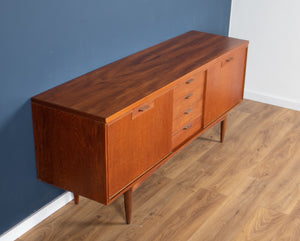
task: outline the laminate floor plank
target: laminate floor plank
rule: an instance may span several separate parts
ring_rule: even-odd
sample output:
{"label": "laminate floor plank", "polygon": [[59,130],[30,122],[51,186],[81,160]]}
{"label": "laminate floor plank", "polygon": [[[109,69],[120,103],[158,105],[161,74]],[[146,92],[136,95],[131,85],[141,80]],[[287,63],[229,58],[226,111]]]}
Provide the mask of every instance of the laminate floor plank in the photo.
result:
{"label": "laminate floor plank", "polygon": [[281,140],[273,151],[260,163],[256,167],[251,175],[257,178],[266,180],[266,179],[270,180],[270,184],[266,189],[264,197],[261,199],[260,204],[261,205],[279,212],[289,214],[300,198],[300,133],[300,121],[298,121],[287,134],[288,137]]}
{"label": "laminate floor plank", "polygon": [[[105,215],[107,221],[99,220],[97,224],[93,226],[98,227],[97,229],[86,230],[82,233],[88,233],[89,237],[81,237],[77,240],[116,240],[114,237],[125,233],[131,237],[131,232],[134,234],[131,229],[135,229],[136,228],[141,229],[139,222],[146,223],[145,219],[147,219],[152,216],[144,215],[142,214],[146,212],[151,213],[154,209],[160,207],[157,205],[155,205],[155,199],[160,190],[168,190],[168,186],[173,185],[169,183],[169,179],[165,177],[154,174],[146,181],[140,189],[133,193],[133,205],[134,209],[133,216],[133,220],[131,225],[126,225],[124,217],[125,213],[124,212],[123,198],[119,198],[112,204],[104,208],[110,207],[112,205],[118,211],[119,215],[112,215],[111,220],[108,215]],[[152,205],[147,209],[145,205]],[[163,202],[159,202],[160,205],[163,206]],[[99,217],[100,214],[96,215]]]}
{"label": "laminate floor plank", "polygon": [[232,240],[237,241],[269,241],[273,239],[276,234],[278,230],[284,223],[287,217],[283,214],[272,210],[261,207],[258,207],[254,213],[252,217],[249,218],[249,220],[239,233],[237,237]]}
{"label": "laminate floor plank", "polygon": [[248,219],[254,211],[256,207],[255,202],[258,196],[262,194],[266,185],[262,182],[260,182],[250,177],[246,177],[236,188],[235,192],[230,195],[227,199],[222,206],[218,207],[218,210],[207,219],[198,229],[191,237],[188,241],[196,241],[201,240],[210,241],[214,240],[231,241]]}
{"label": "laminate floor plank", "polygon": [[[133,220],[131,225],[123,232],[117,235],[114,235],[110,240],[145,240],[146,237],[150,236],[152,232],[156,230],[157,226],[156,227],[157,223],[162,223],[171,215],[183,206],[186,201],[194,195],[192,191],[184,188],[176,182],[166,187],[155,194],[151,199],[151,201],[145,203],[139,207],[136,207],[136,210],[133,211]],[[147,213],[147,215],[144,214]]]}
{"label": "laminate floor plank", "polygon": [[172,240],[176,241],[187,240],[198,228],[200,224],[205,222],[208,217],[214,213],[215,209],[221,205],[226,199],[225,196],[216,192],[202,189],[200,189],[192,196],[178,209],[161,224],[165,229],[161,230],[156,229],[152,232],[141,238],[146,241],[158,240],[162,241],[167,240]]}
{"label": "laminate floor plank", "polygon": [[289,214],[284,223],[275,233],[272,240],[270,241],[296,241],[300,240],[300,203],[299,201],[292,211],[291,215],[290,216]]}
{"label": "laminate floor plank", "polygon": [[[277,145],[277,137],[279,139],[287,133],[292,127],[290,126],[286,127],[284,122],[283,113],[286,110],[283,110],[270,114],[268,118],[276,119],[275,123],[270,125],[269,123],[264,121],[265,115],[258,116],[251,121],[260,121],[261,125],[250,128],[253,123],[249,126],[242,123],[237,128],[244,134],[233,132],[228,134],[226,142],[222,145],[216,146],[199,159],[200,166],[207,162],[211,165],[202,173],[200,175],[196,181],[196,185],[200,185],[204,188],[217,190],[215,191],[228,195],[243,178],[249,172],[254,168],[256,164],[268,154]],[[278,128],[282,128],[280,132],[274,130]],[[190,172],[197,167],[192,167]],[[193,179],[189,179],[188,182],[194,181]],[[249,144],[246,144],[247,140],[249,140]],[[247,124],[251,123],[247,120]]]}
{"label": "laminate floor plank", "polygon": [[280,227],[271,240],[272,241],[299,241],[300,239],[300,219],[287,219],[286,223],[282,226]]}
{"label": "laminate floor plank", "polygon": [[215,145],[219,145],[221,144],[217,142],[207,141],[203,141],[202,139],[198,138],[192,143],[198,143],[195,145],[189,145],[183,150],[169,160],[167,162],[164,166],[156,171],[157,174],[165,176],[174,180],[177,176],[186,171],[186,169],[207,152],[209,152]]}
{"label": "laminate floor plank", "polygon": [[299,200],[292,211],[290,215],[291,217],[295,218],[300,219],[300,200]]}
{"label": "laminate floor plank", "polygon": [[274,241],[300,241],[300,112],[247,100],[228,115],[228,122],[224,144],[220,142],[220,129],[218,125],[213,127],[194,141],[171,159],[148,179],[133,194],[133,203],[132,224],[126,226],[123,200],[122,196],[108,207],[82,197],[76,206],[72,201],[18,239],[20,241],[81,241],[150,241],[155,240],[174,241],[241,241],[245,240]]}

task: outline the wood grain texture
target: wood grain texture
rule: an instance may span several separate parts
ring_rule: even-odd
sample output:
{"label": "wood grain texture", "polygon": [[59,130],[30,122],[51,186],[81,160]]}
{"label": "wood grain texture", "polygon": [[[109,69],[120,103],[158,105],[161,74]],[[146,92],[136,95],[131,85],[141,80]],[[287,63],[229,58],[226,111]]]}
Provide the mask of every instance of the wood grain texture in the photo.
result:
{"label": "wood grain texture", "polygon": [[232,240],[237,241],[241,241],[245,240],[254,241],[263,241],[272,240],[273,237],[276,232],[284,223],[286,217],[285,215],[266,208],[260,207],[258,207],[253,213],[253,215],[245,225],[245,226],[239,234],[239,235]]}
{"label": "wood grain texture", "polygon": [[173,134],[174,134],[179,131],[192,120],[200,117],[201,115],[202,117],[202,101],[199,99],[197,99],[193,104],[192,100],[191,103],[185,103],[183,102],[177,110],[179,110],[177,115],[173,117],[177,118],[173,121],[173,130],[174,130]]}
{"label": "wood grain texture", "polygon": [[105,140],[104,140],[106,128],[104,124],[97,121],[68,113],[34,103],[32,103],[32,108],[35,140],[38,175],[39,179],[51,184],[59,187],[98,201],[102,203],[107,203],[106,192],[107,188],[106,175]]}
{"label": "wood grain texture", "polygon": [[139,101],[148,96],[172,83],[177,79],[216,59],[231,50],[242,45],[247,46],[247,41],[194,31],[189,32],[117,61],[45,92],[34,97],[33,100],[37,102],[42,102],[46,104],[63,108],[104,121],[113,119],[131,109],[133,104],[138,104]]}
{"label": "wood grain texture", "polygon": [[[205,71],[201,71],[193,75],[189,75],[188,78],[184,78],[180,80],[178,85],[174,89],[173,115],[173,133],[181,129],[182,127],[182,119],[193,119],[202,115],[203,99],[204,84],[205,78]],[[194,80],[191,82],[189,81]]]}
{"label": "wood grain texture", "polygon": [[[177,209],[172,215],[169,215],[167,219],[162,221],[160,226],[165,227],[161,230],[156,229],[152,232],[146,236],[143,240],[147,241],[156,240],[164,241],[167,240],[171,240],[178,241],[187,240],[198,228],[199,223],[204,223],[209,216],[212,215],[214,209],[223,203],[226,197],[216,192],[203,189],[199,189],[198,191],[194,193],[191,197],[184,202],[182,206]],[[186,230],[183,233],[182,230]]]}
{"label": "wood grain texture", "polygon": [[244,79],[245,71],[246,48],[241,48],[231,52],[227,54],[218,62],[208,69],[207,74],[204,108],[204,127],[206,126],[220,116],[220,114],[225,112],[230,109],[235,105],[239,103],[243,98]]}
{"label": "wood grain texture", "polygon": [[172,111],[172,98],[173,92],[170,91],[155,99],[153,107],[132,120],[130,113],[108,126],[108,159],[109,197],[113,196],[151,168],[167,155],[171,152]]}
{"label": "wood grain texture", "polygon": [[173,100],[173,108],[172,139],[172,148],[173,150],[187,139],[200,130],[202,126],[203,97],[204,86],[206,74],[204,70],[196,73],[188,75],[180,79],[174,89]]}
{"label": "wood grain texture", "polygon": [[198,118],[190,119],[185,119],[185,121],[182,121],[182,122],[179,129],[172,137],[172,148],[174,149],[181,144],[185,142],[185,140],[189,138],[194,134],[198,132],[201,128],[202,124],[202,119],[200,115]]}
{"label": "wood grain texture", "polygon": [[[105,204],[110,204],[125,192],[125,200],[132,200],[130,193],[143,183],[159,167],[200,134],[222,121],[221,135],[223,141],[226,127],[224,119],[232,109],[240,103],[243,94],[246,49],[249,42],[220,36],[192,31],[103,67],[67,83],[63,84],[32,98],[33,115],[39,178],[44,181],[73,192],[77,203],[81,195]],[[131,220],[131,201],[126,201],[127,222]]]}
{"label": "wood grain texture", "polygon": [[210,129],[181,151],[141,185],[133,194],[133,204],[135,208],[132,214],[132,225],[124,224],[124,207],[123,198],[119,198],[108,207],[82,197],[79,206],[71,202],[21,237],[19,241],[58,241],[81,240],[87,241],[138,240],[158,240],[171,241],[175,240],[204,241],[210,240],[219,241],[241,241],[245,240],[274,241],[298,241],[300,233],[300,196],[297,191],[300,185],[299,164],[300,137],[299,133],[300,119],[300,112],[295,111],[251,101],[245,101],[228,115],[228,123],[226,135],[226,140],[223,144],[219,144],[220,130],[219,124]]}

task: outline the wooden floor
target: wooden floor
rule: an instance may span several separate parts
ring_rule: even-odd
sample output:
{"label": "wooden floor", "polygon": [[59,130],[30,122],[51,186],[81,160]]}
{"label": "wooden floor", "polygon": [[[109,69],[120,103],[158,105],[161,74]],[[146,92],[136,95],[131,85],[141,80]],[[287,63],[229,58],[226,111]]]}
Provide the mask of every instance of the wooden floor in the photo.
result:
{"label": "wooden floor", "polygon": [[112,241],[121,240],[148,241],[160,240],[167,241],[229,241],[254,240],[261,241],[300,240],[300,112],[290,110],[251,101],[244,101],[244,103],[231,113],[228,120],[226,138],[223,144],[219,144],[219,126],[215,127],[197,139],[169,161],[142,185],[133,195],[133,219],[131,225],[126,225],[124,216],[123,199],[119,198],[111,206],[105,206],[81,197],[79,205],[75,205],[71,202],[43,222],[21,237],[18,241],[51,241],[108,240]]}

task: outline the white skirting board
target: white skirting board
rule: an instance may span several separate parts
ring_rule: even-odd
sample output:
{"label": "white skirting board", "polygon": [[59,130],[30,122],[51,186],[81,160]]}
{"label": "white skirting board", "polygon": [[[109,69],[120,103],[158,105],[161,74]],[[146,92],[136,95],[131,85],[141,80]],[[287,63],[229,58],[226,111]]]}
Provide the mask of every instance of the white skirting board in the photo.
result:
{"label": "white skirting board", "polygon": [[300,102],[292,99],[289,99],[276,96],[269,95],[267,94],[246,89],[244,93],[244,98],[256,101],[265,103],[282,107],[295,110],[300,111]]}
{"label": "white skirting board", "polygon": [[1,235],[0,236],[0,241],[13,241],[18,238],[38,224],[51,215],[64,206],[74,198],[73,194],[70,192],[66,192],[61,195],[28,217],[7,231]]}

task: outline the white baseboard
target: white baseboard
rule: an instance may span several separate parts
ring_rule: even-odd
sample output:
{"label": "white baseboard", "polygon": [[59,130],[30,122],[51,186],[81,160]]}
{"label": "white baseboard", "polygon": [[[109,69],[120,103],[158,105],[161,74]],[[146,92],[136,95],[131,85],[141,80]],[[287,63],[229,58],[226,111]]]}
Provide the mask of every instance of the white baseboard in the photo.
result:
{"label": "white baseboard", "polygon": [[74,198],[73,194],[70,192],[66,192],[61,195],[28,217],[7,231],[1,235],[0,236],[0,241],[13,241],[21,236],[35,226],[54,213],[65,205],[69,202]]}
{"label": "white baseboard", "polygon": [[250,90],[245,90],[244,94],[244,98],[247,99],[253,100],[269,104],[278,106],[295,110],[300,111],[300,102],[295,100],[291,99],[284,98],[263,93]]}

